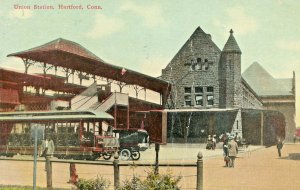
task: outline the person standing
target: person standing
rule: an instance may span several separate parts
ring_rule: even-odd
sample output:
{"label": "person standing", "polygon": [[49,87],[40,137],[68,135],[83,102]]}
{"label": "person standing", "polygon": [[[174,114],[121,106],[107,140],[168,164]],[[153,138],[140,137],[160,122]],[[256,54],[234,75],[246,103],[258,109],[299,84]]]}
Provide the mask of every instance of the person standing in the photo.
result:
{"label": "person standing", "polygon": [[212,140],[211,135],[209,135],[207,141],[206,149],[210,150],[211,149],[213,148],[213,144]]}
{"label": "person standing", "polygon": [[278,139],[277,146],[278,152],[278,156],[281,157],[281,150],[283,146],[283,143],[281,139],[279,137]]}
{"label": "person standing", "polygon": [[229,167],[235,168],[234,167],[234,165],[235,159],[238,153],[238,146],[235,140],[231,137],[229,138],[228,149],[229,163]]}
{"label": "person standing", "polygon": [[213,135],[212,141],[213,145],[212,143],[212,149],[215,150],[216,146],[216,142],[217,144],[216,139],[216,135]]}
{"label": "person standing", "polygon": [[[45,157],[46,160],[47,158],[46,159],[47,155],[49,155],[53,156],[54,150],[55,148],[53,140],[48,136],[47,138],[46,136],[46,139],[42,141],[41,150],[41,157]],[[45,171],[47,171],[47,164],[45,161]]]}
{"label": "person standing", "polygon": [[229,166],[229,162],[228,149],[228,140],[229,139],[225,138],[223,140],[223,156],[224,154],[225,167],[228,167]]}
{"label": "person standing", "polygon": [[46,139],[42,141],[42,145],[41,150],[42,153],[41,156],[46,157],[46,155],[50,155],[52,156],[54,152],[55,148],[53,140],[49,137],[46,138]]}

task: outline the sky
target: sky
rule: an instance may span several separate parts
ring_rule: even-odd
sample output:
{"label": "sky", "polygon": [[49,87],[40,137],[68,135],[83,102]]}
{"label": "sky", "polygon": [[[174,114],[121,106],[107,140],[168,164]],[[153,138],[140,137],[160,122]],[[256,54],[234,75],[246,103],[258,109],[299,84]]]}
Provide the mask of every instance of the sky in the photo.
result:
{"label": "sky", "polygon": [[[234,35],[242,51],[242,72],[254,62],[259,62],[274,78],[292,78],[292,72],[296,71],[297,109],[296,123],[300,127],[300,110],[299,96],[300,82],[298,75],[300,71],[300,1],[296,0],[171,0],[0,0],[0,67],[16,69],[23,71],[24,67],[21,59],[7,58],[8,54],[32,48],[58,38],[62,38],[77,42],[95,54],[106,62],[156,77],[161,75],[161,71],[170,61],[199,25],[207,33],[211,34],[213,42],[222,50],[228,38],[230,29],[234,29]],[[57,8],[59,4],[64,5],[80,5],[85,9],[79,10],[61,10]],[[54,10],[40,10],[34,9],[34,5],[54,6]],[[15,9],[15,5],[22,6],[30,6],[32,9]],[[96,10],[87,9],[88,5],[102,7]]]}

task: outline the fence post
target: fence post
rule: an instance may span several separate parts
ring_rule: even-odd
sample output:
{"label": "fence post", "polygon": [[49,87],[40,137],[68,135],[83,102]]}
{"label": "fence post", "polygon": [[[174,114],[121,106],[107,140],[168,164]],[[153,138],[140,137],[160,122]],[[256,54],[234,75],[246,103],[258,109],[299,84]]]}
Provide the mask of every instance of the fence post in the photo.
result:
{"label": "fence post", "polygon": [[52,155],[47,154],[46,157],[46,164],[47,180],[47,188],[52,188],[52,164],[50,160],[51,156]]}
{"label": "fence post", "polygon": [[78,177],[76,169],[76,167],[75,163],[70,163],[69,167],[70,171],[70,176],[69,183],[76,184],[78,181]]}
{"label": "fence post", "polygon": [[156,143],[155,144],[155,150],[156,154],[155,161],[155,170],[154,171],[155,175],[158,175],[159,173],[159,156],[160,144]]}
{"label": "fence post", "polygon": [[196,190],[203,190],[203,159],[202,159],[203,157],[202,152],[199,152],[197,156],[197,185]]}
{"label": "fence post", "polygon": [[115,153],[114,158],[113,164],[114,168],[114,187],[116,190],[119,186],[120,173],[119,172],[119,157],[118,153]]}

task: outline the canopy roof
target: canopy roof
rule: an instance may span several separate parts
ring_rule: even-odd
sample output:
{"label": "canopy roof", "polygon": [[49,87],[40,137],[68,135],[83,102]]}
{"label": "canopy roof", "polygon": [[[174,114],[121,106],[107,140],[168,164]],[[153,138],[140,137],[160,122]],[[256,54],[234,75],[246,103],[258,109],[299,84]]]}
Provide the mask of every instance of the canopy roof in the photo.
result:
{"label": "canopy roof", "polygon": [[146,88],[163,94],[167,94],[168,88],[169,86],[167,82],[160,79],[143,74],[121,67],[106,63],[101,59],[80,45],[74,42],[60,38],[40,46],[27,50],[7,55],[12,56],[19,57],[23,59],[27,59],[39,62],[47,63],[53,65],[71,69],[84,72],[93,75],[95,75],[115,80],[129,84],[135,84]]}
{"label": "canopy roof", "polygon": [[86,87],[68,83],[64,83],[65,79],[58,77],[53,76],[55,75],[45,75],[47,76],[41,75],[35,75],[22,73],[15,71],[9,70],[2,68],[0,68],[0,82],[2,81],[6,83],[8,82],[10,83],[14,83],[23,86],[28,86],[39,87],[43,88],[47,90],[51,90],[55,91],[71,93],[76,94],[81,93],[84,89],[85,91]]}
{"label": "canopy roof", "polygon": [[33,112],[35,111],[23,112],[8,112],[0,113],[0,122],[30,122],[34,123],[37,122],[58,121],[79,121],[84,120],[82,121],[89,120],[97,121],[104,120],[112,120],[113,118],[111,115],[105,112],[87,111],[72,111],[66,110],[68,111],[42,111],[44,112],[39,111]]}

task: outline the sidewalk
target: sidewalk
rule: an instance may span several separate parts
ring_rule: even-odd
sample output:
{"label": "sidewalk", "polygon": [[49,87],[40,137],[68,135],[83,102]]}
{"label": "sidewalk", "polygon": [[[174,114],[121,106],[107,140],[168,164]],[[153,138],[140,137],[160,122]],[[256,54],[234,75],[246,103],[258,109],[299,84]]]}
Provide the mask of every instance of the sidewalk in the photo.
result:
{"label": "sidewalk", "polygon": [[[173,144],[161,145],[160,148],[159,154],[159,158],[161,162],[168,161],[185,161],[189,162],[190,161],[195,162],[197,158],[198,153],[201,152],[203,156],[203,160],[205,160],[217,157],[223,157],[223,152],[222,143],[218,143],[215,150],[209,150],[205,149],[206,145],[207,144],[177,144]],[[151,161],[155,159],[155,147],[156,146],[152,145],[151,149],[146,150],[145,152],[141,152],[141,161]],[[246,148],[241,147],[239,148],[240,152],[240,155],[262,149],[266,148],[263,146],[253,146],[251,145]]]}
{"label": "sidewalk", "polygon": [[285,144],[282,151],[282,158],[278,158],[277,150],[275,146],[241,155],[236,160],[235,168],[230,168],[222,167],[223,160],[219,158],[208,160],[204,162],[204,189],[215,190],[265,190],[300,190],[300,184],[299,176],[300,166],[300,160],[293,160],[288,157],[291,154],[300,152],[300,144]]}

